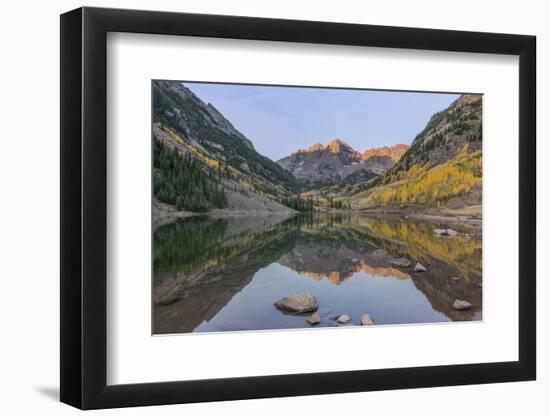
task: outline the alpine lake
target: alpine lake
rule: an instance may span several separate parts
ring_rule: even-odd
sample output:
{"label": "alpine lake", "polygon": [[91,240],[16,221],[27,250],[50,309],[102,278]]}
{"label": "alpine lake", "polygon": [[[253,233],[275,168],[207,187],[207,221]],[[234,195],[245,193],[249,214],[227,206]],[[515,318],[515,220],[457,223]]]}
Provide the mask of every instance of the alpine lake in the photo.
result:
{"label": "alpine lake", "polygon": [[[342,314],[350,316],[349,325],[360,325],[361,316],[368,313],[376,325],[410,324],[482,320],[482,236],[480,227],[460,225],[445,225],[424,221],[414,221],[399,217],[374,217],[351,212],[327,214],[309,214],[214,218],[206,216],[194,216],[155,226],[153,233],[153,334],[166,334],[330,327],[339,325],[335,318]],[[306,320],[311,314],[290,314],[275,307],[274,303],[281,298],[309,292],[317,299],[320,323],[313,327]],[[453,308],[454,300],[466,300],[472,307],[462,310]],[[438,236],[439,228],[452,228],[452,235]],[[410,266],[396,266],[396,259],[408,259]],[[426,268],[424,272],[414,272],[417,262]]]}

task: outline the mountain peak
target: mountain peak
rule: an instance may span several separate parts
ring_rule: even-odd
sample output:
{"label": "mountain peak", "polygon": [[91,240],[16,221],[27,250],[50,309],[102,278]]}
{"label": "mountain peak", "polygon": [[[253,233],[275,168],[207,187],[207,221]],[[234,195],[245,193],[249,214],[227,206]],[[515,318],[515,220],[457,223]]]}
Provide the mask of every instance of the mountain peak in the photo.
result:
{"label": "mountain peak", "polygon": [[315,143],[306,148],[307,153],[308,152],[312,152],[321,151],[325,148],[324,147],[321,143],[317,142],[318,143]]}
{"label": "mountain peak", "polygon": [[343,149],[352,151],[352,148],[346,143],[342,140],[337,138],[331,141],[327,144],[326,149],[332,153],[338,153]]}

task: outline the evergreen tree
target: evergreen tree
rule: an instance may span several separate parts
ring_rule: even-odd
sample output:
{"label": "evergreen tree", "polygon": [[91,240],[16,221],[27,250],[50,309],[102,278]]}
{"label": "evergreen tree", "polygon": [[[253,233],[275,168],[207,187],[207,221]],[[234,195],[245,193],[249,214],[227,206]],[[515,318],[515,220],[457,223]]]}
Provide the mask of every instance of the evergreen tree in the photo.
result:
{"label": "evergreen tree", "polygon": [[153,194],[159,201],[173,205],[179,210],[186,210],[198,212],[203,212],[213,208],[222,208],[227,206],[226,196],[215,174],[196,159],[186,155],[182,157],[177,150],[171,149],[154,137],[153,162],[154,169],[153,182]]}

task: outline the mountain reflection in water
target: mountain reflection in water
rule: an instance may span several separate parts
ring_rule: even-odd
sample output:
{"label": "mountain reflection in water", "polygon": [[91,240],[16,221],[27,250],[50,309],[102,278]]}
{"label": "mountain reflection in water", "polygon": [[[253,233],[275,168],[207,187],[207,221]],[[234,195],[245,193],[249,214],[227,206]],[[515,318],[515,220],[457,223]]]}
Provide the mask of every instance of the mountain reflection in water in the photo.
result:
{"label": "mountain reflection in water", "polygon": [[[363,314],[369,314],[376,324],[420,323],[481,320],[482,314],[482,258],[481,229],[461,229],[456,224],[452,227],[461,234],[453,237],[437,237],[434,230],[439,226],[432,223],[367,217],[358,215],[306,215],[225,218],[193,217],[160,226],[154,232],[153,322],[155,334],[215,331],[308,328],[307,316],[284,314],[272,305],[279,298],[309,291],[318,299],[321,322],[318,327],[335,326],[334,316],[346,313],[356,325]],[[411,261],[411,267],[405,268],[391,266],[391,259],[404,257]],[[456,310],[451,306],[456,299],[465,300],[473,305],[469,310]],[[428,270],[422,273],[412,272],[416,262],[422,263]]]}

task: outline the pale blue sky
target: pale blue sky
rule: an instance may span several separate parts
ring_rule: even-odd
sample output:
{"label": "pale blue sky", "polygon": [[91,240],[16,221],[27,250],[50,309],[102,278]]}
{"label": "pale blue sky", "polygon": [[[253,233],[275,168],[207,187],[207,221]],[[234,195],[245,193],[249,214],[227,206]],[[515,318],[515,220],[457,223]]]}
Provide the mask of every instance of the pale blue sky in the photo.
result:
{"label": "pale blue sky", "polygon": [[340,138],[357,150],[361,152],[369,148],[401,143],[410,144],[414,138],[425,126],[432,114],[445,108],[457,98],[457,94],[420,93],[359,90],[281,87],[226,84],[191,83],[184,82],[187,87],[206,103],[210,102],[240,131],[253,142],[257,151],[273,160],[277,160],[297,150],[318,142],[325,144],[335,138]]}

